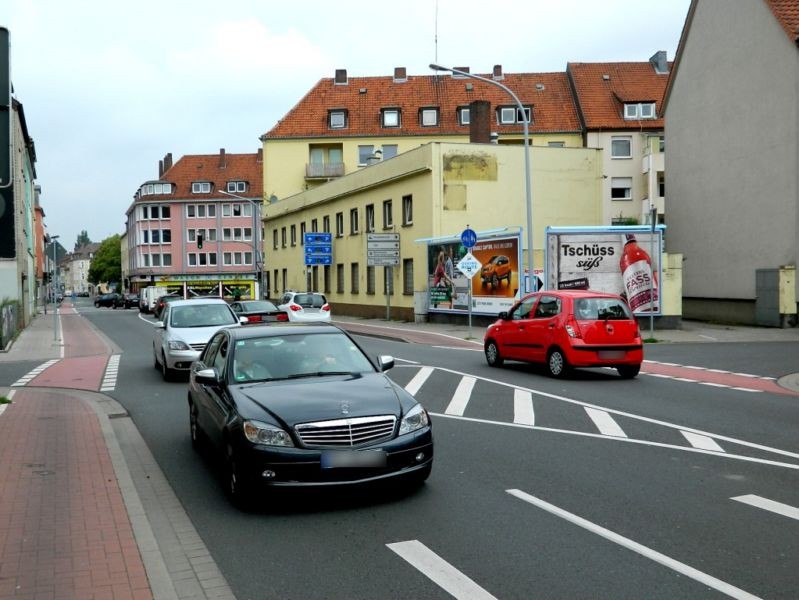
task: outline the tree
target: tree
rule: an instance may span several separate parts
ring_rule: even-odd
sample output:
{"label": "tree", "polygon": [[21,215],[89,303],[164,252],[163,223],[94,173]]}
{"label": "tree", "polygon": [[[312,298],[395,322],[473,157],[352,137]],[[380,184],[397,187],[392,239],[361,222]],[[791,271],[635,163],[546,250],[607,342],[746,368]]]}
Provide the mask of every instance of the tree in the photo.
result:
{"label": "tree", "polygon": [[78,234],[77,240],[75,246],[76,249],[80,247],[91,243],[91,239],[90,239],[87,231],[83,229],[79,235]]}
{"label": "tree", "polygon": [[92,260],[89,270],[88,277],[89,281],[95,285],[104,282],[119,282],[121,279],[121,254],[120,235],[116,234],[102,241]]}

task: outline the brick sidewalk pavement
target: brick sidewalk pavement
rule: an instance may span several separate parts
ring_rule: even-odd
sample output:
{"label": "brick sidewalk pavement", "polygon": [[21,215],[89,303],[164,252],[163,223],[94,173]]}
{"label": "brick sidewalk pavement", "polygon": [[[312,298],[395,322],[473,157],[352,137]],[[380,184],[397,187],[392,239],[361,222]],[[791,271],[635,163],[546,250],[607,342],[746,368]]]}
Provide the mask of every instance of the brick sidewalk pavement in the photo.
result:
{"label": "brick sidewalk pavement", "polygon": [[70,395],[49,390],[19,389],[14,394],[12,404],[7,405],[0,421],[0,572],[0,598],[31,599],[147,599],[153,597],[97,415],[87,403]]}

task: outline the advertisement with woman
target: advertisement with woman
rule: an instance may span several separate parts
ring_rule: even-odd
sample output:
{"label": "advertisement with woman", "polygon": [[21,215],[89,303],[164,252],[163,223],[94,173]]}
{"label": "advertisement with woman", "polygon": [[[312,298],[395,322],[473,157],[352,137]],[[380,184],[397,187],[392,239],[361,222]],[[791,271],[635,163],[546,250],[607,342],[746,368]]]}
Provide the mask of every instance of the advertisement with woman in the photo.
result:
{"label": "advertisement with woman", "polygon": [[458,262],[467,254],[467,249],[458,241],[428,244],[429,312],[468,312],[469,288],[471,287],[472,313],[494,315],[511,307],[518,296],[520,286],[520,245],[518,235],[480,239],[471,250],[471,254],[482,264],[481,270],[470,279],[457,269]]}

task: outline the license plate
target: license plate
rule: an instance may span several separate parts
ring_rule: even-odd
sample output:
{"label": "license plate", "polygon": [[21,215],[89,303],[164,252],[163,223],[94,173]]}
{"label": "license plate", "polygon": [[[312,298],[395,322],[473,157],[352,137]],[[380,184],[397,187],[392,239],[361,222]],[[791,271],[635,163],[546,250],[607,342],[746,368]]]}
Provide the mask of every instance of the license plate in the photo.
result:
{"label": "license plate", "polygon": [[607,350],[603,351],[598,351],[598,358],[604,360],[611,360],[624,358],[626,353],[622,350]]}
{"label": "license plate", "polygon": [[386,453],[382,451],[368,450],[370,451],[353,451],[340,450],[336,451],[323,452],[321,456],[321,465],[323,469],[333,468],[362,467],[381,467],[386,465]]}

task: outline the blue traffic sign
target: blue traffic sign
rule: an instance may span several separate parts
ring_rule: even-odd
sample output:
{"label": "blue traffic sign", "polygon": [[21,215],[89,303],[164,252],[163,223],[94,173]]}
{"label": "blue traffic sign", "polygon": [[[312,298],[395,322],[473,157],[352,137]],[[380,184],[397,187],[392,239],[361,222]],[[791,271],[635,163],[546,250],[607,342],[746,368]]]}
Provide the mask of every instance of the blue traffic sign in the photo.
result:
{"label": "blue traffic sign", "polygon": [[332,265],[332,234],[329,232],[314,232],[312,233],[305,233],[303,240],[305,248],[305,265]]}
{"label": "blue traffic sign", "polygon": [[332,255],[305,255],[305,265],[332,265]]}
{"label": "blue traffic sign", "polygon": [[318,233],[314,232],[315,233],[304,233],[304,245],[323,244],[328,244],[328,245],[332,243],[332,233],[326,232],[322,232]]}
{"label": "blue traffic sign", "polygon": [[477,240],[477,236],[476,232],[467,226],[467,228],[462,232],[461,237],[461,242],[465,248],[470,249],[474,247]]}
{"label": "blue traffic sign", "polygon": [[313,254],[317,255],[322,254],[332,254],[332,246],[328,245],[313,245],[305,244],[305,254]]}

